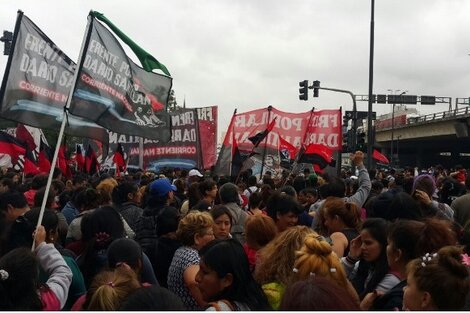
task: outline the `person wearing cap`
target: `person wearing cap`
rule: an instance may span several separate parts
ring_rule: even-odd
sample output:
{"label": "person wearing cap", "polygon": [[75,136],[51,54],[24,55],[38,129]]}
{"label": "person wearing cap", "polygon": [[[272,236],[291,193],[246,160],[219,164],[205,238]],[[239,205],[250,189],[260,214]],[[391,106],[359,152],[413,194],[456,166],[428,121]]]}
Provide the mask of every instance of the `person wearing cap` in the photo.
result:
{"label": "person wearing cap", "polygon": [[156,240],[157,240],[157,217],[164,208],[169,207],[173,199],[176,188],[167,178],[160,178],[150,183],[148,190],[148,199],[142,215],[138,220],[136,224],[136,240],[141,246],[144,252],[148,255],[152,255]]}
{"label": "person wearing cap", "polygon": [[195,182],[199,182],[200,180],[203,176],[198,169],[193,169],[189,171],[188,176],[188,185],[189,185]]}

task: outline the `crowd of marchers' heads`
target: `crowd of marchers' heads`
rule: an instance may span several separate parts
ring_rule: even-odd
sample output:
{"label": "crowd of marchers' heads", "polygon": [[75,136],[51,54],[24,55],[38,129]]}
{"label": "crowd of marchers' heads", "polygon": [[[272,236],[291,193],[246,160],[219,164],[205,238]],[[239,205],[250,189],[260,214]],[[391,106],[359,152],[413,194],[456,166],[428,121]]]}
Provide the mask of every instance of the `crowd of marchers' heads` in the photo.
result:
{"label": "crowd of marchers' heads", "polygon": [[438,166],[422,171],[409,168],[402,170],[365,170],[361,151],[350,156],[356,170],[355,174],[343,171],[340,177],[305,170],[276,176],[268,171],[260,179],[248,169],[235,177],[216,176],[197,170],[168,169],[159,174],[143,173],[113,177],[107,174],[91,177],[79,173],[67,180],[56,170],[46,198],[47,175],[24,176],[11,170],[0,175],[0,309],[5,310],[247,310],[454,310],[469,309],[470,275],[470,177],[460,165],[450,172]]}

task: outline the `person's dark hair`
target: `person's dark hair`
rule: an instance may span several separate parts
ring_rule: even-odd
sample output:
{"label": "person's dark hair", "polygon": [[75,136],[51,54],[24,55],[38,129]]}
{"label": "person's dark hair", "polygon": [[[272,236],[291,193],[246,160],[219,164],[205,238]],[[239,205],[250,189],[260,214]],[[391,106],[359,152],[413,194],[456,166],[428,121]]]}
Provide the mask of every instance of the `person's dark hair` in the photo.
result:
{"label": "person's dark hair", "polygon": [[202,197],[199,191],[199,183],[195,182],[188,187],[188,194],[189,208],[191,208],[197,204],[202,198]]}
{"label": "person's dark hair", "polygon": [[403,219],[418,220],[422,218],[422,214],[417,204],[410,195],[405,192],[399,192],[394,195],[392,200],[389,206],[388,214],[384,218],[390,221],[393,221],[397,219]]}
{"label": "person's dark hair", "polygon": [[37,190],[47,185],[48,175],[43,174],[39,174],[35,176],[34,177],[31,183],[31,189]]}
{"label": "person's dark hair", "polygon": [[250,194],[248,204],[249,202],[249,208],[259,208],[262,201],[262,196],[260,192],[254,192]]}
{"label": "person's dark hair", "polygon": [[433,253],[437,251],[441,248],[448,245],[455,245],[457,240],[455,234],[451,229],[451,226],[449,222],[445,220],[434,218],[430,218],[422,221],[408,220],[398,220],[390,225],[388,237],[389,241],[393,242],[394,249],[401,249],[401,259],[407,262],[413,259],[421,256],[427,253]]}
{"label": "person's dark hair", "polygon": [[446,204],[451,205],[452,201],[454,200],[465,193],[465,188],[460,182],[455,179],[451,177],[445,177],[442,182],[442,184],[439,193],[439,201]]}
{"label": "person's dark hair", "polygon": [[227,183],[223,185],[222,185],[219,190],[219,194],[222,205],[223,204],[231,203],[232,202],[239,203],[239,195],[238,188],[235,184],[231,183]]}
{"label": "person's dark hair", "polygon": [[72,182],[74,186],[80,184],[81,184],[88,181],[87,175],[79,172],[72,178]]}
{"label": "person's dark hair", "polygon": [[298,193],[302,190],[306,188],[306,180],[304,176],[300,176],[300,175],[294,178],[292,185],[296,192]]}
{"label": "person's dark hair", "polygon": [[16,185],[11,178],[5,177],[1,179],[0,184],[8,187],[8,191],[15,191],[17,187]]}
{"label": "person's dark hair", "polygon": [[129,201],[128,196],[129,193],[135,193],[138,191],[138,187],[135,183],[128,181],[124,181],[114,188],[112,192],[112,199],[113,203],[117,205],[121,205],[124,203]]}
{"label": "person's dark hair", "polygon": [[181,217],[179,212],[176,208],[169,206],[165,206],[157,216],[156,221],[156,233],[158,237],[172,232],[176,232]]}
{"label": "person's dark hair", "polygon": [[215,301],[224,299],[232,302],[237,301],[245,304],[253,311],[267,310],[270,308],[266,297],[261,288],[254,279],[250,271],[248,259],[241,244],[235,239],[227,240],[215,240],[209,243],[199,252],[202,261],[207,267],[216,272],[218,277],[222,278],[229,274],[233,275],[233,280],[232,284],[213,299],[210,301]]}
{"label": "person's dark hair", "polygon": [[15,208],[23,208],[27,206],[28,206],[27,200],[23,194],[18,192],[5,192],[7,193],[0,194],[0,211],[3,213],[7,211],[8,205],[10,205]]}
{"label": "person's dark hair", "polygon": [[296,189],[294,187],[287,185],[279,189],[279,192],[284,193],[292,197],[296,197],[297,193]]}
{"label": "person's dark hair", "polygon": [[[387,221],[381,218],[370,218],[365,220],[362,226],[362,231],[366,230],[376,240],[377,240],[381,247],[381,251],[377,260],[372,263],[367,262],[364,260],[360,261],[358,270],[356,275],[352,282],[361,299],[368,293],[373,291],[389,271],[389,267],[386,254],[387,239],[388,233],[388,225]],[[366,285],[366,280],[369,276],[369,271],[372,270],[372,274]]]}
{"label": "person's dark hair", "polygon": [[344,181],[337,177],[332,177],[328,183],[324,185],[326,185],[325,190],[322,190],[322,197],[326,198],[327,197],[331,196],[343,198],[345,195],[346,189]]}
{"label": "person's dark hair", "polygon": [[334,282],[330,279],[323,277],[312,277],[312,278],[296,282],[289,286],[285,291],[282,298],[280,306],[280,311],[347,311],[351,310],[356,311],[360,310],[359,306],[348,291]]}
{"label": "person's dark hair", "polygon": [[253,175],[252,175],[248,177],[247,183],[249,187],[254,186],[258,185],[257,184],[257,177]]}
{"label": "person's dark hair", "polygon": [[267,212],[270,217],[275,221],[277,221],[277,213],[284,215],[292,212],[298,215],[302,213],[304,209],[300,205],[292,196],[278,192],[277,192],[272,195],[267,204]]}
{"label": "person's dark hair", "polygon": [[98,191],[96,189],[90,188],[85,188],[79,192],[74,199],[75,200],[74,202],[80,210],[88,210],[93,209],[98,207],[100,199],[100,195]]}
{"label": "person's dark hair", "polygon": [[226,215],[229,217],[230,222],[231,226],[233,223],[233,219],[230,211],[226,206],[222,205],[217,205],[209,211],[214,221],[221,216],[225,214]]}
{"label": "person's dark hair", "polygon": [[120,238],[113,241],[109,246],[107,252],[108,266],[111,268],[115,268],[121,263],[125,263],[131,267],[136,273],[139,271],[142,266],[142,262],[143,254],[142,249],[139,244],[135,241],[131,239],[125,238]]}
{"label": "person's dark hair", "polygon": [[120,311],[185,311],[186,307],[185,306],[179,297],[167,289],[159,286],[154,285],[150,287],[140,288],[132,293],[123,303],[120,308]]}
{"label": "person's dark hair", "polygon": [[[32,247],[33,239],[32,235],[36,227],[38,220],[40,212],[40,207],[36,207],[28,211],[23,215],[18,218],[12,226],[10,230],[9,238],[9,250],[14,249],[20,247]],[[59,219],[56,212],[54,210],[46,208],[44,211],[42,220],[41,225],[44,226],[47,236],[52,231],[56,231],[59,223]]]}
{"label": "person's dark hair", "polygon": [[216,182],[214,180],[205,178],[202,182],[201,180],[198,185],[199,191],[202,197],[206,196],[206,192],[210,191],[216,186]]}
{"label": "person's dark hair", "polygon": [[5,270],[8,274],[8,278],[4,280],[0,278],[0,310],[5,311],[39,311],[44,308],[37,292],[38,284],[39,264],[34,254],[27,248],[19,248],[11,251],[0,258],[0,269]]}
{"label": "person's dark hair", "polygon": [[53,187],[56,191],[57,194],[61,194],[65,189],[65,185],[61,180],[55,179],[51,181],[51,187]]}
{"label": "person's dark hair", "polygon": [[[42,206],[42,202],[45,194],[45,187],[41,188],[36,192],[36,193],[34,197],[34,207],[40,207]],[[50,189],[47,197],[46,206],[48,208],[52,208],[53,203],[54,204],[56,194],[51,190]]]}
{"label": "person's dark hair", "polygon": [[78,258],[77,262],[82,272],[87,286],[88,286],[92,279],[101,269],[105,264],[105,260],[99,256],[99,252],[107,249],[111,242],[112,242],[116,239],[124,237],[124,227],[123,222],[118,212],[112,206],[103,206],[83,216],[80,227],[82,235],[82,240],[85,244],[84,253]]}

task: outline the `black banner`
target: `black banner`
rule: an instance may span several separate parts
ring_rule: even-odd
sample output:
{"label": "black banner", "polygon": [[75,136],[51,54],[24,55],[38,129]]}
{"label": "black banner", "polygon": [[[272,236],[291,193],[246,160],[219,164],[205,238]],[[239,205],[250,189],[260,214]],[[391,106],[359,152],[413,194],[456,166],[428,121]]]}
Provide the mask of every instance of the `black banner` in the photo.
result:
{"label": "black banner", "polygon": [[[0,116],[5,119],[40,128],[46,128],[59,130],[62,121],[64,109],[73,79],[73,74],[76,66],[74,62],[66,55],[26,16],[20,15],[19,28],[15,30],[15,39],[14,46],[3,80],[0,96],[1,101]],[[107,143],[109,136],[107,131],[102,127],[92,122],[69,114],[65,133],[72,136],[93,138]],[[0,121],[3,127],[11,126],[11,124]]]}
{"label": "black banner", "polygon": [[71,113],[93,121],[109,130],[123,134],[138,136],[168,143],[171,137],[171,126],[170,117],[165,110],[172,84],[172,78],[166,76],[146,71],[133,62],[126,54],[122,46],[113,34],[97,20],[90,16],[91,20],[90,32],[86,42],[76,85],[70,109]]}

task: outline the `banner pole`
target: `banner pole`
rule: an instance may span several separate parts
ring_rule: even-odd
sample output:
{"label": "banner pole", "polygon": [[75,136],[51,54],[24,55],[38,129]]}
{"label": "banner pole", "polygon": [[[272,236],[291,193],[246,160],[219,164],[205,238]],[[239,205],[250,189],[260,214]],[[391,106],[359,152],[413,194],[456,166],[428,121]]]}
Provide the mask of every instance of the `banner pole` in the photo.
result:
{"label": "banner pole", "polygon": [[[64,110],[62,118],[61,128],[60,129],[54,153],[53,159],[51,163],[51,170],[50,170],[40,211],[37,224],[36,229],[41,225],[49,193],[55,167],[57,162],[60,145],[61,144],[67,120],[67,111],[70,106],[76,83],[78,78],[79,68],[82,64],[83,55],[85,46],[91,33],[91,22],[92,20],[89,16],[86,28],[80,51],[79,60],[77,67],[74,74],[74,82],[70,90]],[[34,236],[31,250],[34,251],[35,247],[35,241],[36,231]]]}
{"label": "banner pole", "polygon": [[[266,152],[267,148],[266,144],[267,138],[269,134],[268,134],[264,140],[264,146],[262,158],[260,174],[260,180],[262,180],[264,167]],[[271,121],[270,122],[272,110],[272,106],[271,105],[267,107],[268,111],[268,118],[266,127],[268,126]]]}

